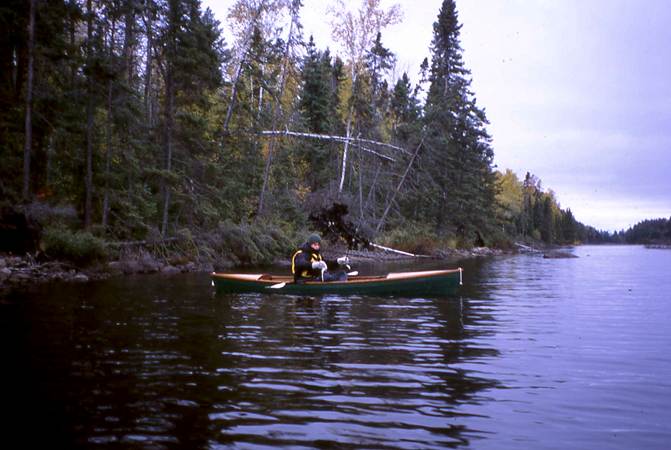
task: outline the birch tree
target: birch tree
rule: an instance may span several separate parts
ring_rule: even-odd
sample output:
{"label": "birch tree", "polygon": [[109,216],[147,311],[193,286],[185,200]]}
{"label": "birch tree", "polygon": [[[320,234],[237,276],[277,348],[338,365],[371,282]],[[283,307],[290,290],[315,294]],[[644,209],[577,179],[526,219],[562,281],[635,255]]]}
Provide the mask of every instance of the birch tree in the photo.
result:
{"label": "birch tree", "polygon": [[[292,58],[295,48],[300,42],[300,40],[295,39],[295,35],[299,34],[300,30],[299,15],[301,4],[301,0],[292,0],[290,7],[290,22],[288,36],[286,42],[282,61],[279,85],[275,96],[275,100],[272,104],[271,109],[271,131],[275,131],[279,121],[282,120],[283,113],[281,100],[282,100]],[[261,216],[264,211],[264,202],[268,184],[273,155],[277,139],[273,136],[270,141],[264,172],[262,188],[259,198],[257,217]]]}
{"label": "birch tree", "polygon": [[[331,25],[333,38],[340,44],[344,52],[350,71],[350,77],[354,86],[365,65],[365,57],[368,50],[372,48],[376,37],[386,27],[400,22],[402,18],[401,5],[395,4],[387,9],[382,8],[380,0],[362,0],[358,10],[354,11],[349,10],[343,0],[337,0],[335,4],[329,11],[332,17]],[[341,193],[344,185],[349,145],[349,141],[346,141],[343,149],[342,164],[338,192]],[[351,138],[354,115],[354,105],[350,99],[350,105],[347,111],[346,124],[346,137]]]}
{"label": "birch tree", "polygon": [[275,28],[275,20],[279,11],[291,4],[290,0],[237,0],[235,4],[230,8],[228,16],[230,26],[235,39],[235,54],[233,62],[234,70],[231,82],[231,91],[226,114],[223,125],[224,131],[228,131],[233,112],[237,101],[238,84],[243,71],[247,55],[251,47],[255,29],[258,29],[263,37],[269,37]]}

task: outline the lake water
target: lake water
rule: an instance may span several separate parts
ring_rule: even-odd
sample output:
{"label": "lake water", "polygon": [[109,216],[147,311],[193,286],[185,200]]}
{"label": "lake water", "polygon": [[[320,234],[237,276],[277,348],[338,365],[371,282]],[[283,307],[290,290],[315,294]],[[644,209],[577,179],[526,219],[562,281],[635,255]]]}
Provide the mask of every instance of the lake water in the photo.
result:
{"label": "lake water", "polygon": [[[16,439],[22,448],[34,443],[69,448],[240,448],[244,449],[305,448],[429,449],[433,448],[518,449],[667,449],[671,443],[671,251],[624,246],[586,246],[573,249],[577,259],[551,259],[522,255],[464,261],[464,285],[457,296],[445,298],[295,297],[281,295],[215,295],[206,275],[138,276],[80,285],[49,285],[9,296],[0,305],[3,409],[12,416],[1,423],[4,442]],[[385,269],[364,267],[360,271]]]}

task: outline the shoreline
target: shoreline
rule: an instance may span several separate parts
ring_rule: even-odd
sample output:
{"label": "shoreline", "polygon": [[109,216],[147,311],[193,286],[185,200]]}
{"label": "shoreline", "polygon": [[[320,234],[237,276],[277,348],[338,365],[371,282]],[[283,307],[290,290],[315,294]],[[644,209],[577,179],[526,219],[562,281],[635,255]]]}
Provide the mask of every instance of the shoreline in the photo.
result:
{"label": "shoreline", "polygon": [[[167,276],[185,273],[224,271],[242,267],[229,260],[209,262],[183,261],[179,264],[172,264],[143,251],[132,256],[123,259],[104,262],[85,267],[79,267],[67,261],[37,261],[31,256],[18,256],[7,254],[0,254],[0,294],[16,289],[24,289],[31,285],[53,282],[84,283],[111,278],[115,276],[147,274],[162,274]],[[451,262],[463,259],[511,254],[515,252],[485,247],[478,247],[467,250],[463,249],[452,249],[440,250],[432,255],[420,255],[421,258]],[[357,251],[346,252],[351,261],[355,263],[367,262],[410,261],[419,258],[382,251]],[[334,248],[324,252],[326,258],[334,258],[338,249]],[[278,266],[290,266],[288,261],[283,258],[272,262]]]}

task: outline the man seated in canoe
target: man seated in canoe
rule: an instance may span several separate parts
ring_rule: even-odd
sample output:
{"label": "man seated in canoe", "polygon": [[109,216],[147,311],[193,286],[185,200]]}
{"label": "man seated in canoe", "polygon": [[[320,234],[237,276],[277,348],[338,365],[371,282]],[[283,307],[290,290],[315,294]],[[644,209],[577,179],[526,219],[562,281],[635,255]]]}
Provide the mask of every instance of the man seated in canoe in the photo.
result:
{"label": "man seated in canoe", "polygon": [[321,237],[317,234],[312,234],[302,246],[292,255],[292,271],[295,283],[300,283],[308,281],[347,281],[347,273],[343,270],[336,270],[341,266],[348,266],[349,260],[346,256],[341,257],[334,261],[327,261],[322,258],[320,251]]}

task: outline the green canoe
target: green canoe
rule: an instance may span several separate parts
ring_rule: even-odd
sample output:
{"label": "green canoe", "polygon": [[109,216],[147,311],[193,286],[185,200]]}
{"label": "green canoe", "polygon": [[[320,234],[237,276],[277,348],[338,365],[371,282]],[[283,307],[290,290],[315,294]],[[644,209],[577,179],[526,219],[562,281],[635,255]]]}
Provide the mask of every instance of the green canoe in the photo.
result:
{"label": "green canoe", "polygon": [[338,294],[410,295],[442,295],[453,294],[462,283],[462,267],[458,269],[392,273],[382,276],[352,276],[346,281],[293,283],[293,276],[261,274],[246,274],[212,273],[212,283],[216,288],[218,292],[244,292],[277,293],[301,295]]}

